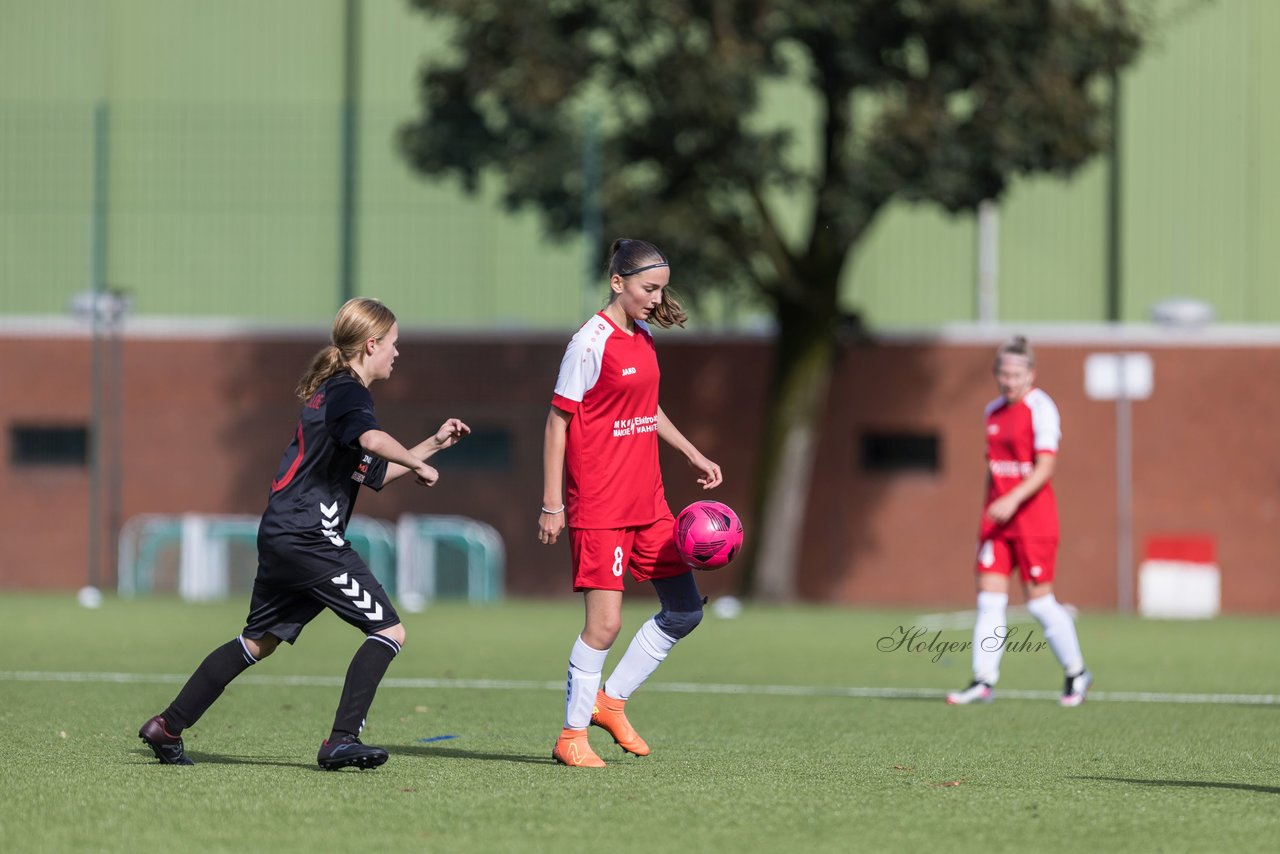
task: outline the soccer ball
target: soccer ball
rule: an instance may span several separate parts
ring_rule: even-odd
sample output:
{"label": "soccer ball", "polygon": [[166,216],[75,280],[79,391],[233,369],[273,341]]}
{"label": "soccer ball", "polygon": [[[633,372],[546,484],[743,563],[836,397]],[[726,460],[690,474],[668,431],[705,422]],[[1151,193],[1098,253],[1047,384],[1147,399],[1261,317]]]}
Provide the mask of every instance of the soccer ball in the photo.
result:
{"label": "soccer ball", "polygon": [[704,500],[695,502],[681,511],[676,520],[675,537],[677,548],[686,564],[695,569],[710,570],[721,568],[730,562],[740,550],[744,534],[742,525],[737,515],[729,506],[717,501]]}

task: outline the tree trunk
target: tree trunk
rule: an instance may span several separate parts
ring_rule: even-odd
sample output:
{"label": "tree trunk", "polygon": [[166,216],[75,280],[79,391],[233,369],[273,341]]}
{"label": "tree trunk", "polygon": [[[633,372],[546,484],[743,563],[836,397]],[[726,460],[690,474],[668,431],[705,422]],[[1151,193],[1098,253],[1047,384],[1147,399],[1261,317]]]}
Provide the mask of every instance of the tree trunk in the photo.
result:
{"label": "tree trunk", "polygon": [[801,544],[815,457],[830,387],[835,350],[835,299],[828,306],[789,305],[778,308],[779,325],[774,357],[774,373],[768,401],[753,503],[755,526],[754,543],[743,579],[744,590],[760,600],[779,602],[795,599]]}

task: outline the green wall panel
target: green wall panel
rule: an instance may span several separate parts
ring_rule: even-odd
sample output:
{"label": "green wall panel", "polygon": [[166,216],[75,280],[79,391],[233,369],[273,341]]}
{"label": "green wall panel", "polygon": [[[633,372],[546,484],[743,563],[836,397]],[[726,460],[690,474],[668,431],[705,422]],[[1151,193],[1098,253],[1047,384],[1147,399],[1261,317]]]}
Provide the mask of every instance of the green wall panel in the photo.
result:
{"label": "green wall panel", "polygon": [[859,246],[843,283],[843,298],[846,304],[862,313],[864,321],[873,326],[925,326],[972,318],[975,298],[973,273],[976,263],[976,237],[973,216],[949,216],[937,206],[896,203],[882,210]]}
{"label": "green wall panel", "polygon": [[0,313],[63,315],[72,296],[89,288],[93,191],[93,104],[101,97],[105,51],[105,4],[62,0],[34,3],[29,0],[0,0]]}
{"label": "green wall panel", "polygon": [[1219,321],[1246,321],[1246,295],[1250,290],[1248,203],[1252,179],[1247,128],[1250,122],[1250,52],[1244,48],[1248,38],[1248,12],[1255,4],[1238,0],[1195,5],[1174,25],[1166,27],[1151,44],[1123,88],[1123,287],[1125,320],[1147,320],[1152,304],[1171,297],[1196,297],[1213,303]]}
{"label": "green wall panel", "polygon": [[93,111],[89,103],[0,102],[0,313],[64,314],[72,295],[89,289],[93,192]]}
{"label": "green wall panel", "polygon": [[1250,60],[1247,109],[1249,120],[1244,130],[1249,141],[1247,152],[1250,166],[1247,185],[1248,201],[1244,228],[1248,233],[1247,256],[1253,261],[1249,271],[1246,321],[1258,319],[1280,323],[1280,224],[1280,111],[1278,107],[1277,87],[1280,83],[1280,53],[1275,48],[1280,35],[1280,2],[1255,2],[1249,5],[1245,23],[1248,37],[1244,44]]}
{"label": "green wall panel", "polygon": [[[582,242],[550,243],[531,211],[508,216],[500,206],[494,189],[474,197],[466,196],[454,181],[430,182],[412,171],[397,150],[397,131],[418,115],[417,73],[429,54],[448,49],[442,31],[423,16],[409,13],[406,3],[365,2],[361,26],[361,81],[357,270],[360,290],[385,300],[409,323],[437,326],[567,328],[580,322],[585,263]],[[602,277],[592,285],[603,295],[605,284]]]}
{"label": "green wall panel", "polygon": [[[99,0],[0,0],[0,313],[61,315],[72,295],[90,287],[95,107],[108,106],[108,283],[132,291],[139,314],[228,316],[282,322],[317,322],[329,318],[341,298],[344,0]],[[1159,1],[1153,41],[1124,82],[1121,168],[1123,316],[1143,321],[1159,299],[1189,295],[1213,302],[1220,320],[1280,323],[1280,121],[1273,92],[1280,79],[1280,3],[1265,0]],[[360,8],[356,194],[353,215],[355,292],[383,297],[414,326],[569,329],[603,293],[603,282],[585,282],[583,241],[549,243],[532,212],[504,212],[494,185],[470,198],[451,182],[428,182],[410,171],[396,149],[396,131],[417,114],[416,76],[425,55],[449,49],[441,26],[396,0],[362,0]],[[1002,321],[1099,321],[1105,317],[1107,162],[1099,158],[1073,177],[1017,180],[1000,204],[999,317]],[[918,327],[974,318],[975,228],[973,216],[950,217],[935,207],[894,204],[881,213],[844,273],[841,301],[877,327]],[[763,123],[803,122],[814,106],[784,85],[765,90]],[[713,298],[694,328],[759,323],[759,314]],[[796,202],[772,200],[788,234],[802,233],[804,211]],[[812,159],[812,141],[800,135],[795,154],[801,163]]]}
{"label": "green wall panel", "polygon": [[1045,177],[1015,181],[1001,205],[999,224],[999,321],[1074,322],[1095,322],[1106,317],[1106,204],[1107,162],[1097,159],[1068,180]]}
{"label": "green wall panel", "polygon": [[109,92],[115,101],[270,103],[334,103],[340,96],[342,81],[341,60],[344,35],[344,0],[109,0]]}
{"label": "green wall panel", "polygon": [[108,50],[107,28],[109,3],[98,0],[0,0],[0,101],[61,101],[94,102],[104,95],[106,65]]}

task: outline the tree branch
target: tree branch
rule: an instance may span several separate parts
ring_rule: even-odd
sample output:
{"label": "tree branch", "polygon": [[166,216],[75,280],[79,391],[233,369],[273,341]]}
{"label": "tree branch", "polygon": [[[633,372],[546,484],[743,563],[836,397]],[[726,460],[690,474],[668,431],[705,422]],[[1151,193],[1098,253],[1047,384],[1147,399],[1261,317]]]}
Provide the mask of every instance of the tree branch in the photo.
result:
{"label": "tree branch", "polygon": [[[833,260],[838,268],[840,258],[852,243],[842,234],[840,210],[848,205],[851,190],[847,165],[847,152],[852,131],[851,100],[852,87],[848,81],[833,71],[837,66],[831,56],[836,48],[825,39],[812,44],[814,66],[818,71],[825,114],[822,129],[821,170],[813,203],[810,238],[805,252],[806,268],[830,269]],[[832,233],[833,224],[837,231]]]}
{"label": "tree branch", "polygon": [[763,249],[779,274],[772,286],[766,284],[763,289],[772,299],[789,296],[793,299],[801,297],[803,285],[798,282],[799,272],[795,257],[785,243],[756,181],[752,180],[746,183],[748,193],[761,225],[761,243]]}

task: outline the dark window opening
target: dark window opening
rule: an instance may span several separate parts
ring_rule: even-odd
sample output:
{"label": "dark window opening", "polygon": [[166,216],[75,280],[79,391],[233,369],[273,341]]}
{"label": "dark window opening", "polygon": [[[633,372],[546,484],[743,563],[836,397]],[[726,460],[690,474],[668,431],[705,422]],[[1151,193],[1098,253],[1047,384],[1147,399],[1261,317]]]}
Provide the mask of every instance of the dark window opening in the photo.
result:
{"label": "dark window opening", "polygon": [[12,426],[10,435],[11,463],[15,465],[40,465],[85,467],[88,463],[89,448],[88,429],[82,426],[58,426],[37,425],[33,426]]}
{"label": "dark window opening", "polygon": [[440,470],[498,471],[511,469],[512,460],[512,440],[510,431],[505,428],[473,428],[472,433],[454,446],[444,449],[427,460],[428,464]]}
{"label": "dark window opening", "polygon": [[862,436],[862,469],[869,472],[937,472],[939,468],[939,441],[936,434],[884,433],[867,433]]}

